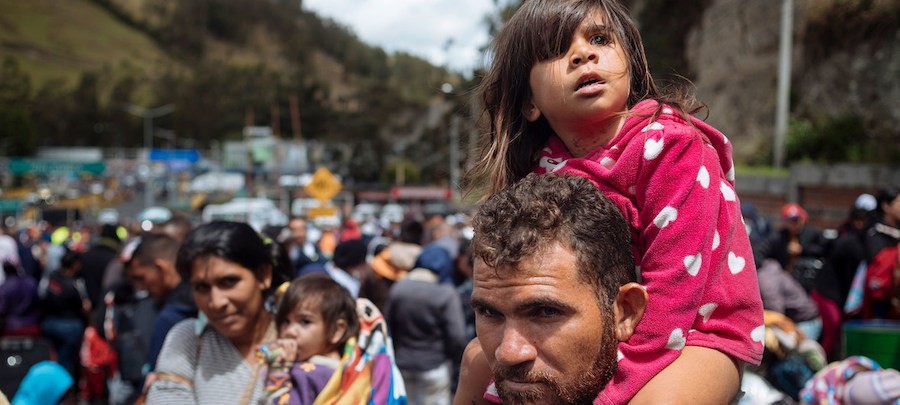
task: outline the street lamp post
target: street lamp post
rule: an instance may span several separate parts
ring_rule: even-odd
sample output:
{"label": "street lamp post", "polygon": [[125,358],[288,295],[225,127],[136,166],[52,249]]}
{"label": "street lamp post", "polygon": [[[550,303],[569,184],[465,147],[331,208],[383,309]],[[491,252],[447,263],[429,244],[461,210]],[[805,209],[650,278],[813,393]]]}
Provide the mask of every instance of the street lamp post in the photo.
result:
{"label": "street lamp post", "polygon": [[[451,116],[448,138],[449,136],[449,186],[451,190],[451,198],[455,203],[459,198],[460,169],[459,160],[460,153],[459,144],[460,116],[455,113]],[[445,83],[441,86],[441,90],[446,100],[452,103],[456,95],[454,87],[451,83]],[[452,42],[448,41],[448,46]]]}
{"label": "street lamp post", "polygon": [[[132,114],[143,118],[144,145],[148,155],[148,164],[149,162],[149,155],[153,145],[153,119],[170,113],[175,110],[173,104],[168,104],[153,108],[146,108],[130,104],[126,105],[126,111]],[[148,171],[148,180],[145,187],[144,194],[145,208],[155,205],[155,198],[152,187],[152,171]]]}
{"label": "street lamp post", "polygon": [[793,0],[782,0],[782,9],[780,31],[778,71],[776,109],[775,134],[774,157],[774,168],[779,169],[784,168],[785,156],[785,142],[788,128],[789,110],[789,98],[791,74],[791,59],[793,35]]}

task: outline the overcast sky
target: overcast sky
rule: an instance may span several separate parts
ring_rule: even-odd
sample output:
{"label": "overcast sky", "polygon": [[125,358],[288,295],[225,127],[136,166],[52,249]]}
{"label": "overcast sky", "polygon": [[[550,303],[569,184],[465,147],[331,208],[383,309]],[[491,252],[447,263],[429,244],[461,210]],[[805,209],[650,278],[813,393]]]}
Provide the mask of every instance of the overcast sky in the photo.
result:
{"label": "overcast sky", "polygon": [[[422,57],[437,65],[446,65],[451,69],[468,73],[475,67],[483,64],[479,48],[488,42],[487,28],[484,22],[485,16],[495,8],[492,0],[303,0],[303,7],[322,16],[331,18],[350,28],[364,42],[381,47],[390,53],[401,51]],[[448,39],[453,41],[445,52]]]}

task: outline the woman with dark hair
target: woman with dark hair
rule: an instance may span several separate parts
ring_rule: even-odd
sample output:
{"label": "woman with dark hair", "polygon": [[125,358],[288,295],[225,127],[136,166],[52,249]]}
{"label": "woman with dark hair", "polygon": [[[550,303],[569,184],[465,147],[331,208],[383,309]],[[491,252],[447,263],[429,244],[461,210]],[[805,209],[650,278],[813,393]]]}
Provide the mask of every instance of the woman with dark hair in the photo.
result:
{"label": "woman with dark hair", "polygon": [[156,377],[151,386],[147,399],[149,404],[197,404],[223,402],[244,404],[265,402],[265,390],[255,350],[258,344],[276,339],[274,316],[266,310],[265,303],[271,291],[273,272],[272,251],[256,231],[244,223],[218,221],[203,225],[189,233],[178,253],[176,267],[182,278],[190,283],[195,301],[201,313],[200,319],[189,319],[176,324],[167,336],[158,360]]}

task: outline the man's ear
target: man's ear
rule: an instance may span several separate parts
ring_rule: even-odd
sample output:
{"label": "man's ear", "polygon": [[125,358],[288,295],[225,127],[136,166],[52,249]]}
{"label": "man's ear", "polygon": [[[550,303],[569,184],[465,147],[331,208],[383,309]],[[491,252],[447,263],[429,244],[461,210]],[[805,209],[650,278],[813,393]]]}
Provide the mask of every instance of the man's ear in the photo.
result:
{"label": "man's ear", "polygon": [[535,122],[541,115],[541,111],[532,103],[534,102],[530,102],[522,108],[522,112],[526,119],[531,122]]}
{"label": "man's ear", "polygon": [[618,341],[627,341],[633,333],[637,325],[640,321],[644,313],[648,300],[648,295],[645,288],[639,284],[634,282],[630,282],[620,287],[617,295],[613,304],[615,323],[615,335]]}
{"label": "man's ear", "polygon": [[348,326],[346,321],[340,318],[335,324],[333,330],[332,335],[329,341],[332,345],[337,344],[344,336],[344,335],[347,330]]}
{"label": "man's ear", "polygon": [[153,261],[154,266],[160,271],[163,276],[163,279],[171,281],[171,285],[174,286],[181,282],[181,278],[176,269],[173,262],[166,260],[162,258],[154,258]]}

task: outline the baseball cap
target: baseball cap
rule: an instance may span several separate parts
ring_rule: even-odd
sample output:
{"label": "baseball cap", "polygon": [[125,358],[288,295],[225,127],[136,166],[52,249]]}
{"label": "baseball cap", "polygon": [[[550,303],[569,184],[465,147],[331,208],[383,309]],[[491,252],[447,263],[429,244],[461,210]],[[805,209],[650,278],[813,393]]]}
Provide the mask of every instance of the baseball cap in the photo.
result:
{"label": "baseball cap", "polygon": [[863,193],[858,196],[854,204],[855,208],[862,209],[868,211],[874,211],[877,207],[877,200],[872,194]]}
{"label": "baseball cap", "polygon": [[789,203],[782,206],[781,212],[782,218],[786,220],[799,219],[805,220],[808,219],[808,215],[806,211],[799,205],[795,203]]}

